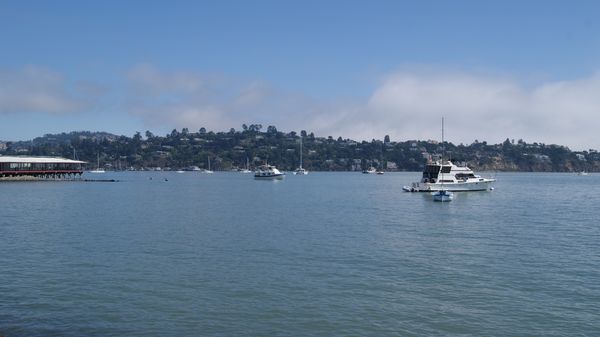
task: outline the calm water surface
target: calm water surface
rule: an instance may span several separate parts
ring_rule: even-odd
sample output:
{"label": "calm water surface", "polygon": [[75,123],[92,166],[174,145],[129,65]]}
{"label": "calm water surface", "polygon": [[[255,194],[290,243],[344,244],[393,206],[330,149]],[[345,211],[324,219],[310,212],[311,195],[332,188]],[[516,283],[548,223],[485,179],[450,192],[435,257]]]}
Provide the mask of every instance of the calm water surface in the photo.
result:
{"label": "calm water surface", "polygon": [[210,176],[192,172],[107,173],[101,177],[121,179],[116,183],[50,182],[0,183],[0,336],[401,336],[450,335],[507,336],[587,336],[600,335],[600,175],[578,176],[567,174],[499,174],[495,191],[458,194],[452,203],[433,203],[428,195],[401,192],[401,187],[419,178],[420,173],[392,173],[381,176],[352,173],[312,173],[306,176],[287,176],[283,182],[254,181],[251,175],[218,172]]}

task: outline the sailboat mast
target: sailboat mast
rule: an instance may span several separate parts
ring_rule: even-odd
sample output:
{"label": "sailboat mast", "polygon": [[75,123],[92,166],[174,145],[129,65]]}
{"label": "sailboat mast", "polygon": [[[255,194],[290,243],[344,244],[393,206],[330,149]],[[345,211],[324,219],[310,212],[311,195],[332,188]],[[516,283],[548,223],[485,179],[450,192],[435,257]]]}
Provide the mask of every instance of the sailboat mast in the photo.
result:
{"label": "sailboat mast", "polygon": [[443,184],[444,180],[443,173],[444,175],[443,169],[445,152],[444,135],[444,118],[442,115],[442,150],[441,169],[441,181],[442,191],[443,189]]}
{"label": "sailboat mast", "polygon": [[303,151],[302,148],[303,150],[302,146],[303,146],[302,138],[301,136],[300,143],[300,168],[302,168],[302,153]]}

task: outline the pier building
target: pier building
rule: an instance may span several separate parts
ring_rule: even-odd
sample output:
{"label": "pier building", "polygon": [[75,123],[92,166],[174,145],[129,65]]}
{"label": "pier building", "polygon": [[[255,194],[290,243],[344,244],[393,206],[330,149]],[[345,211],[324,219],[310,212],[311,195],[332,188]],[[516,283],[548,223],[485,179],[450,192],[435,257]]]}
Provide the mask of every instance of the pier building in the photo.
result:
{"label": "pier building", "polygon": [[83,171],[83,165],[87,162],[56,157],[36,157],[14,156],[0,156],[0,179],[18,179],[20,178],[25,179],[29,178],[38,179],[66,179],[75,178],[82,175]]}

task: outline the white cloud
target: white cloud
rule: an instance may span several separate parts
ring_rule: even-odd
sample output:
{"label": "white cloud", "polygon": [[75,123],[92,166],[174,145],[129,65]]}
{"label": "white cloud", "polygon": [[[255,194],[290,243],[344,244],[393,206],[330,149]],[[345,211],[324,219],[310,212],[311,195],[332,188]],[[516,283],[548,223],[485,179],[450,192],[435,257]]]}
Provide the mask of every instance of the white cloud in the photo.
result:
{"label": "white cloud", "polygon": [[321,128],[327,132],[362,139],[381,138],[387,133],[394,139],[439,139],[441,135],[440,124],[442,115],[446,120],[446,139],[455,143],[472,143],[475,139],[496,143],[508,138],[566,145],[574,149],[599,148],[600,142],[597,137],[597,127],[600,123],[600,74],[577,80],[557,82],[547,82],[528,88],[520,85],[518,81],[497,76],[461,73],[440,73],[403,71],[388,76],[373,93],[367,102],[351,111],[347,110],[336,112],[321,124]]}
{"label": "white cloud", "polygon": [[85,97],[79,96],[76,87],[71,87],[61,74],[42,67],[28,66],[18,70],[0,70],[0,114],[38,112],[56,114],[70,113],[80,111],[88,106]]}

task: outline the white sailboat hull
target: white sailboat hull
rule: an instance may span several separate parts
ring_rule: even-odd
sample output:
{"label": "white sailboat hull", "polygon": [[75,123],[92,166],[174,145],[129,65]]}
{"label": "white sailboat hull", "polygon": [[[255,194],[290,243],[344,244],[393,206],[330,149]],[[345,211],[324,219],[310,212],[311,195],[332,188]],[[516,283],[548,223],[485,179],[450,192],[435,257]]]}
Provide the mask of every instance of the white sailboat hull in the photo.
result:
{"label": "white sailboat hull", "polygon": [[100,174],[106,173],[105,172],[105,170],[101,169],[95,169],[97,170],[93,170],[89,171],[89,173]]}

